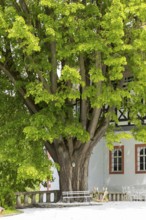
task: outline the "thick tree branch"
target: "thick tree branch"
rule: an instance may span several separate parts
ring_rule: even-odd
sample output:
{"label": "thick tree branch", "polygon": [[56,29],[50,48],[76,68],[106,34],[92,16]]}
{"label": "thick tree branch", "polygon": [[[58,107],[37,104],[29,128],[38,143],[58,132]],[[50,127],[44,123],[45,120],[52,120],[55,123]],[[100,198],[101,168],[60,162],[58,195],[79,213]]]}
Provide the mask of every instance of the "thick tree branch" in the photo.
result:
{"label": "thick tree branch", "polygon": [[[96,130],[100,115],[101,111],[101,108],[96,108],[93,110],[92,117],[92,118],[89,125],[88,129],[90,136],[91,140],[93,138]],[[95,63],[95,65],[96,69],[100,69],[102,72],[101,58],[101,54],[100,52],[96,52]],[[101,92],[101,90],[102,82],[99,81],[96,86],[98,88],[97,97],[100,96]]]}
{"label": "thick tree branch", "polygon": [[19,5],[16,1],[13,1],[13,5],[19,14],[20,11],[22,11],[21,7]]}
{"label": "thick tree branch", "polygon": [[0,5],[3,6],[4,6],[4,0],[0,0]]}
{"label": "thick tree branch", "polygon": [[104,136],[107,129],[109,125],[110,121],[109,117],[108,119],[107,117],[102,124],[96,131],[94,138],[92,142],[91,147],[92,147],[96,146],[94,145],[98,143],[100,139]]}
{"label": "thick tree branch", "polygon": [[[83,87],[79,88],[81,89],[80,105],[80,112],[81,122],[84,128],[85,129],[86,129],[87,121],[87,101],[82,99],[82,95],[84,91],[85,88]],[[86,72],[85,70],[84,59],[83,55],[80,55],[79,60],[80,70],[82,81],[84,81],[86,84],[86,78],[85,74]]]}
{"label": "thick tree branch", "polygon": [[68,144],[68,148],[70,156],[71,158],[73,154],[73,151],[74,147],[72,138],[68,138],[67,140]]}
{"label": "thick tree branch", "polygon": [[77,154],[83,154],[81,155],[86,154],[87,156],[91,156],[90,155],[94,147],[104,135],[109,125],[110,120],[108,119],[110,118],[106,118],[100,127],[97,129],[93,139],[86,143],[81,145],[80,148],[75,150],[74,154],[77,156]]}
{"label": "thick tree branch", "polygon": [[96,130],[100,115],[101,111],[101,109],[97,108],[96,107],[93,111],[92,116],[92,118],[89,125],[88,129],[90,136],[91,140],[93,138]]}
{"label": "thick tree branch", "polygon": [[46,150],[47,150],[54,161],[56,163],[58,163],[58,158],[56,153],[55,146],[53,146],[53,144],[48,143],[50,142],[45,142],[45,144]]}
{"label": "thick tree branch", "polygon": [[74,152],[80,148],[82,144],[81,141],[77,140],[76,140],[74,144]]}
{"label": "thick tree branch", "polygon": [[[23,98],[26,105],[31,112],[32,113],[37,113],[38,111],[35,105],[31,99],[29,98],[25,98],[26,93],[24,89],[22,88],[18,88],[18,91],[19,93]],[[15,85],[15,87],[17,82],[13,75],[4,65],[0,64],[0,68],[2,72],[3,71],[14,85]]]}
{"label": "thick tree branch", "polygon": [[51,52],[51,62],[52,66],[51,75],[51,87],[52,93],[55,93],[57,89],[57,66],[56,51],[56,42],[54,41],[55,42],[51,42],[50,46]]}
{"label": "thick tree branch", "polygon": [[[96,131],[91,145],[93,145],[93,146],[104,136],[106,131],[109,126],[110,120],[111,120],[110,116],[107,116],[101,124],[97,129]],[[109,113],[113,112],[115,109],[114,105],[112,108],[111,106],[108,110]]]}
{"label": "thick tree branch", "polygon": [[19,0],[19,3],[22,9],[25,13],[29,13],[29,10],[25,1],[26,0]]}
{"label": "thick tree branch", "polygon": [[8,71],[4,65],[0,63],[0,67],[1,71],[3,71],[14,85],[16,84],[16,82],[14,78],[10,72]]}

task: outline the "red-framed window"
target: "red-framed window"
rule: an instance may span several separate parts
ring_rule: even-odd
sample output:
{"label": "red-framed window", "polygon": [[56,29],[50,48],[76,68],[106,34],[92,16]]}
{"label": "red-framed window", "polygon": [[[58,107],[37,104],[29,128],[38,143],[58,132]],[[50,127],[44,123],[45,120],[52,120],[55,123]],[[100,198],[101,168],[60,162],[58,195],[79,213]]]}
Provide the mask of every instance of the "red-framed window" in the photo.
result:
{"label": "red-framed window", "polygon": [[109,151],[109,173],[112,174],[124,174],[124,146],[114,146],[114,149],[111,151]]}
{"label": "red-framed window", "polygon": [[146,144],[136,144],[135,147],[135,173],[146,173]]}

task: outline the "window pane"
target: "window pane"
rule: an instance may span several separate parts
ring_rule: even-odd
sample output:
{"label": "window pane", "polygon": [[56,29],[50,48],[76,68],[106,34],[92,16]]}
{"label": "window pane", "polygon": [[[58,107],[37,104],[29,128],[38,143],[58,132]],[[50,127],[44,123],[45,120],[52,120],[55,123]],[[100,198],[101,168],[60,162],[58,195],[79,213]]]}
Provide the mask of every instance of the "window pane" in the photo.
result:
{"label": "window pane", "polygon": [[122,164],[119,164],[118,169],[120,171],[122,171]]}
{"label": "window pane", "polygon": [[140,163],[142,164],[144,161],[144,157],[142,155],[140,158]]}
{"label": "window pane", "polygon": [[140,151],[140,155],[143,155],[144,153],[144,149],[141,149]]}
{"label": "window pane", "polygon": [[117,150],[115,150],[114,153],[114,157],[118,156],[117,155]]}
{"label": "window pane", "polygon": [[114,165],[114,171],[117,171],[117,165]]}
{"label": "window pane", "polygon": [[117,158],[114,158],[114,164],[117,164]]}
{"label": "window pane", "polygon": [[119,161],[119,163],[122,164],[122,158],[120,156]]}
{"label": "window pane", "polygon": [[118,156],[122,156],[122,151],[120,150],[118,150]]}
{"label": "window pane", "polygon": [[142,171],[144,168],[143,163],[140,163],[140,170]]}

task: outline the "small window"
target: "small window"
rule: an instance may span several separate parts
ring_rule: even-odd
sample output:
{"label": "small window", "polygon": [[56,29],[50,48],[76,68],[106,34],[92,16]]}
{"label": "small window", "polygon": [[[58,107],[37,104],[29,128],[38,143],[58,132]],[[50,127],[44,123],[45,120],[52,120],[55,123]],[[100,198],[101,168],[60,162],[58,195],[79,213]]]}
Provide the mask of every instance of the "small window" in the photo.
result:
{"label": "small window", "polygon": [[124,146],[115,146],[113,150],[109,152],[109,173],[112,174],[123,174],[124,172]]}
{"label": "small window", "polygon": [[139,144],[135,145],[135,172],[138,173],[146,173],[146,144]]}

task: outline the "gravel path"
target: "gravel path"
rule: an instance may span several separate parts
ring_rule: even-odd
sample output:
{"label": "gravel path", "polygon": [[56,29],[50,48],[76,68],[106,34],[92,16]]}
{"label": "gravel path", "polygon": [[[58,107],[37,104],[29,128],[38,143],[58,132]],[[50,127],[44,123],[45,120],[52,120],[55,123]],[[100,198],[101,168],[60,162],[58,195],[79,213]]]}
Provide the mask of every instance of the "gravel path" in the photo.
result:
{"label": "gravel path", "polygon": [[55,208],[39,208],[23,209],[24,213],[17,215],[4,217],[4,220],[99,220],[109,220],[107,219],[114,220],[120,220],[141,219],[145,219],[146,213],[146,202],[109,202],[94,206],[89,206],[83,207],[85,206],[77,207]]}

